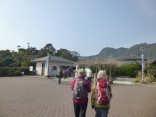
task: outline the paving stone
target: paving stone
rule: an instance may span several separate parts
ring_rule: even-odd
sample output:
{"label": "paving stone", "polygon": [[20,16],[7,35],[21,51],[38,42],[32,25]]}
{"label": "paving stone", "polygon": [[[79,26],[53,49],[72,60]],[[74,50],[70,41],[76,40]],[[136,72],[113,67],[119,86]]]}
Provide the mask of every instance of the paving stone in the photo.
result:
{"label": "paving stone", "polygon": [[[63,81],[61,85],[59,85],[55,79],[50,79],[42,77],[36,77],[38,76],[34,77],[12,77],[0,78],[0,117],[74,117],[74,113],[72,99],[72,93],[70,88],[70,84],[71,82],[64,80]],[[113,97],[111,102],[111,106],[109,112],[109,117],[156,117],[156,88],[155,86],[151,86],[151,88],[148,84],[148,88],[145,84],[143,85],[129,85],[113,84],[112,87]],[[91,108],[90,101],[90,94],[89,96],[89,101],[87,111],[87,117],[94,117],[95,115],[95,111]]]}

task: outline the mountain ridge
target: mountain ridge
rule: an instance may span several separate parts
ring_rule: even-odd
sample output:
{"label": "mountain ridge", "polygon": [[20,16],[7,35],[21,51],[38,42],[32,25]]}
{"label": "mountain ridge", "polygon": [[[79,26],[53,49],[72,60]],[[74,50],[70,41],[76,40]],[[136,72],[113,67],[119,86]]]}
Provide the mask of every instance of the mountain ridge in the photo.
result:
{"label": "mountain ridge", "polygon": [[106,47],[101,50],[97,55],[94,55],[82,57],[81,56],[79,60],[84,60],[97,59],[95,58],[102,59],[111,59],[109,58],[113,59],[117,60],[117,59],[125,57],[129,57],[134,56],[132,57],[136,56],[141,57],[142,53],[140,49],[140,47],[144,48],[143,55],[144,53],[145,58],[147,58],[147,59],[152,61],[156,59],[156,43],[149,44],[145,43],[139,43],[141,44],[136,44],[130,47],[131,48],[127,48],[121,47],[116,49],[111,47]]}

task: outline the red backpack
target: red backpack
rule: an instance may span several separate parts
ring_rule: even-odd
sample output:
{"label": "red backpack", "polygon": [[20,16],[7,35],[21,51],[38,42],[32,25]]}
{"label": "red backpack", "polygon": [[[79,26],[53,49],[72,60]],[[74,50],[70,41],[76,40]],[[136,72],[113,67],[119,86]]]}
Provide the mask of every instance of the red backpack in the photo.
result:
{"label": "red backpack", "polygon": [[94,97],[97,103],[101,105],[106,105],[110,103],[112,96],[110,89],[110,84],[108,79],[106,78],[102,78],[98,79],[95,92],[95,97]]}

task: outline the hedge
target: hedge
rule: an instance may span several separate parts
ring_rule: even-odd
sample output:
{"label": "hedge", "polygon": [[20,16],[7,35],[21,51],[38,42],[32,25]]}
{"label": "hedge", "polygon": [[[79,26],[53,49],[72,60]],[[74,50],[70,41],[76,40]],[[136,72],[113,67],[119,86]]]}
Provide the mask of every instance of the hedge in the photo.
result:
{"label": "hedge", "polygon": [[141,68],[141,65],[139,64],[126,64],[119,66],[116,70],[116,75],[119,76],[129,76],[135,78],[139,70],[140,72]]}
{"label": "hedge", "polygon": [[27,67],[0,67],[0,77],[9,76],[21,76],[22,75],[21,72],[24,72],[25,75],[29,75],[32,73],[29,72],[29,68]]}

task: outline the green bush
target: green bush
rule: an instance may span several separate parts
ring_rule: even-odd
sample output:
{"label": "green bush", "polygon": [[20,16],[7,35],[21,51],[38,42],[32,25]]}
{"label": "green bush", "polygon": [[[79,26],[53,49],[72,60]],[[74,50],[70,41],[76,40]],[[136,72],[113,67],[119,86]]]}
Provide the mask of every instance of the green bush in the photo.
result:
{"label": "green bush", "polygon": [[141,64],[135,64],[131,63],[133,64],[126,64],[119,66],[120,67],[105,65],[107,66],[92,66],[90,67],[93,73],[96,73],[97,70],[97,73],[100,69],[105,70],[106,70],[108,76],[109,75],[110,75],[111,72],[111,77],[127,76],[129,76],[135,78],[139,70],[140,72],[141,68]]}
{"label": "green bush", "polygon": [[117,68],[116,69],[116,75],[119,76],[129,76],[134,78],[135,77],[136,77],[138,71],[141,70],[141,65],[139,64],[126,64],[122,65]]}
{"label": "green bush", "polygon": [[146,81],[149,82],[155,82],[155,79],[154,74],[148,72],[148,73],[145,77]]}
{"label": "green bush", "polygon": [[149,82],[155,82],[155,78],[152,74],[150,78],[149,77]]}
{"label": "green bush", "polygon": [[96,73],[96,69],[99,69],[95,67],[97,66],[91,66],[90,68],[92,71],[92,73]]}
{"label": "green bush", "polygon": [[7,76],[21,76],[21,72],[24,72],[25,75],[29,75],[30,74],[29,69],[28,67],[0,67],[0,77]]}
{"label": "green bush", "polygon": [[141,79],[137,78],[135,79],[134,80],[135,84],[136,83],[140,82],[140,80]]}

